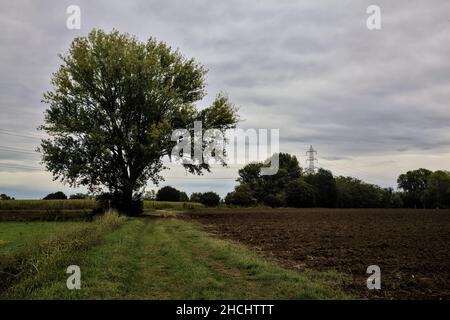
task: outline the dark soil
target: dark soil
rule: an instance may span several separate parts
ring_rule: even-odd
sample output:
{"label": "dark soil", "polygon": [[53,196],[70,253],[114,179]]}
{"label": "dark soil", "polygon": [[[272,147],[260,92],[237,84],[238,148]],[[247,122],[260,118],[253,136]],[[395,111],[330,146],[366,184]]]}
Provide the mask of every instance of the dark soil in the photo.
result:
{"label": "dark soil", "polygon": [[[299,270],[311,269],[320,271],[333,269],[350,275],[352,280],[343,285],[345,290],[362,298],[377,299],[450,299],[450,210],[380,209],[257,209],[218,209],[197,211],[187,214],[189,218],[197,220],[206,225],[209,231],[213,232],[224,238],[235,240],[241,242],[278,259],[287,267]],[[368,265],[378,265],[381,269],[381,290],[367,290],[366,281],[369,276],[366,272]]]}

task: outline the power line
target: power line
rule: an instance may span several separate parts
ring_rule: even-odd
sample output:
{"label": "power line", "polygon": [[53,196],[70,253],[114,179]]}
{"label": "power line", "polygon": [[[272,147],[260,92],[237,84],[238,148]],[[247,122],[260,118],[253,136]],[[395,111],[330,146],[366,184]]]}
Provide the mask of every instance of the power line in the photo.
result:
{"label": "power line", "polygon": [[36,155],[40,153],[36,152],[30,151],[26,149],[16,148],[5,146],[0,146],[0,150],[11,152],[23,153]]}
{"label": "power line", "polygon": [[44,136],[36,135],[30,133],[30,134],[17,133],[21,131],[16,131],[10,130],[0,129],[0,134],[3,134],[13,136],[29,138],[34,139],[41,139],[45,138]]}
{"label": "power line", "polygon": [[25,165],[21,165],[7,164],[0,163],[0,167],[16,169],[23,169],[32,170],[41,171],[44,169],[37,167],[29,166]]}

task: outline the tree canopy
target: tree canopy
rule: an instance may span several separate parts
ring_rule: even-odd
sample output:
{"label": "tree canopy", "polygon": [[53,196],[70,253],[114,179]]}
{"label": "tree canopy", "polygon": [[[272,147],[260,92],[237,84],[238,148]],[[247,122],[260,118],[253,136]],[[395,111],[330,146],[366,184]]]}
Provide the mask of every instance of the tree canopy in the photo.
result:
{"label": "tree canopy", "polygon": [[[162,158],[169,155],[176,142],[171,140],[173,129],[184,129],[193,130],[194,121],[202,121],[202,131],[213,128],[222,131],[235,127],[238,120],[237,111],[224,94],[218,94],[211,106],[200,110],[196,104],[206,95],[205,86],[206,69],[193,59],[187,59],[178,51],[152,38],[143,43],[130,35],[115,31],[108,33],[95,29],[86,37],[78,37],[73,40],[67,53],[60,56],[62,63],[51,79],[52,89],[44,94],[43,102],[47,104],[44,123],[41,127],[51,137],[41,142],[42,161],[54,177],[72,186],[86,185],[93,193],[105,188],[130,204],[135,194],[150,180],[157,184],[162,178],[160,172],[164,168]],[[201,174],[203,170],[209,170],[208,163],[201,162],[193,164],[183,164],[190,173]]]}

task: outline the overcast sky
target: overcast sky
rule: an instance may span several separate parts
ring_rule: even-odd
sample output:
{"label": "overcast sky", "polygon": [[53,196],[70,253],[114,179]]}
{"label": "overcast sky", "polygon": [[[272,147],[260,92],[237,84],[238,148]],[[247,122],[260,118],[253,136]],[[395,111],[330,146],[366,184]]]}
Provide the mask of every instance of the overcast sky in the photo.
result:
{"label": "overcast sky", "polygon": [[[62,190],[70,194],[77,191],[52,181],[51,175],[45,172],[39,163],[39,156],[33,153],[39,142],[40,133],[35,130],[42,123],[45,106],[41,101],[43,92],[49,89],[49,79],[60,63],[57,54],[65,52],[74,36],[85,35],[93,28],[128,32],[143,40],[153,36],[180,50],[185,56],[194,57],[208,69],[208,96],[199,106],[206,106],[219,91],[225,91],[240,110],[242,128],[280,128],[280,151],[296,154],[303,166],[306,150],[311,143],[318,152],[319,166],[332,170],[337,175],[351,175],[382,186],[394,186],[399,173],[420,167],[450,170],[450,1],[380,1],[376,0],[332,1],[269,0],[139,1],[48,1],[1,1],[0,7],[0,192],[20,198],[39,198],[52,191]],[[182,169],[175,167],[165,174],[167,180],[162,185],[170,184],[188,192],[214,190],[223,195],[233,189],[237,172],[235,167],[218,170],[199,178],[185,175]],[[376,3],[381,9],[381,30],[368,30],[366,26],[366,7]],[[81,30],[66,29],[66,8],[73,3],[81,8]]]}

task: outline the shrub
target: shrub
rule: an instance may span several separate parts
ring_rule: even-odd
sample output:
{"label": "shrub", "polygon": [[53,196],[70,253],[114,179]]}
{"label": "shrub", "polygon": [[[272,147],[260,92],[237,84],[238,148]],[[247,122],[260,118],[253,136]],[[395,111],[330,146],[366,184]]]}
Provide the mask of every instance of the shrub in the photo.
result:
{"label": "shrub", "polygon": [[220,197],[217,193],[211,192],[206,192],[202,194],[201,193],[200,202],[201,203],[207,207],[215,207],[219,205],[220,203]]}
{"label": "shrub", "polygon": [[62,191],[58,191],[58,192],[48,194],[47,196],[42,199],[44,200],[63,200],[67,199],[67,197]]}
{"label": "shrub", "polygon": [[255,205],[257,201],[256,200],[252,195],[252,193],[250,189],[247,185],[240,185],[235,188],[235,191],[228,193],[226,197],[225,198],[225,202],[227,205],[234,206],[241,206],[246,207],[250,206]]}
{"label": "shrub", "polygon": [[0,200],[15,200],[15,198],[13,197],[11,197],[5,194],[0,194]]}
{"label": "shrub", "polygon": [[180,192],[179,201],[182,202],[188,202],[189,200],[189,198],[185,192]]}
{"label": "shrub", "polygon": [[280,194],[274,195],[276,194],[270,194],[266,196],[265,195],[263,203],[273,208],[277,207],[281,207],[284,206],[284,202],[285,202],[282,195]]}
{"label": "shrub", "polygon": [[180,191],[170,186],[166,186],[158,190],[156,197],[156,200],[159,201],[173,201],[177,202],[180,201]]}
{"label": "shrub", "polygon": [[190,201],[192,202],[196,202],[201,203],[201,199],[202,193],[198,192],[195,192],[191,194]]}

